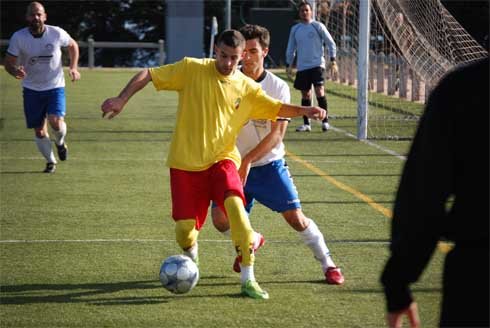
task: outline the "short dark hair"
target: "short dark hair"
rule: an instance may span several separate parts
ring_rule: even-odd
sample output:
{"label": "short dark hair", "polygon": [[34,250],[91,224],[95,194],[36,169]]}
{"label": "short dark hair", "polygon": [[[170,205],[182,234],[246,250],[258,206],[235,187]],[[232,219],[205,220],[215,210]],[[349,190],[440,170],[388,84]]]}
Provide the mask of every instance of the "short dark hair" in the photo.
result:
{"label": "short dark hair", "polygon": [[299,10],[304,6],[309,6],[311,10],[312,8],[312,7],[310,3],[306,1],[302,1],[299,3],[298,10]]}
{"label": "short dark hair", "polygon": [[247,24],[243,26],[239,30],[246,40],[258,39],[260,44],[262,48],[269,48],[270,42],[270,34],[268,30],[264,27],[257,25]]}
{"label": "short dark hair", "polygon": [[229,30],[225,30],[218,36],[216,44],[219,46],[222,44],[234,48],[240,47],[244,48],[245,46],[245,39],[241,33],[239,31],[231,29],[227,29]]}

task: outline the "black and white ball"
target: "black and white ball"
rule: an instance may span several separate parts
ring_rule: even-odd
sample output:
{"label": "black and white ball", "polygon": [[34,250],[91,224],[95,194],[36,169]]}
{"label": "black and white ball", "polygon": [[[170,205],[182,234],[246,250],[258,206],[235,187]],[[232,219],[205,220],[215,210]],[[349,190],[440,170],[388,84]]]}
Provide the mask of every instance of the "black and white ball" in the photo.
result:
{"label": "black and white ball", "polygon": [[160,268],[160,280],[164,288],[175,294],[183,294],[188,292],[194,288],[199,279],[199,271],[197,265],[188,256],[182,255],[173,255],[164,260]]}

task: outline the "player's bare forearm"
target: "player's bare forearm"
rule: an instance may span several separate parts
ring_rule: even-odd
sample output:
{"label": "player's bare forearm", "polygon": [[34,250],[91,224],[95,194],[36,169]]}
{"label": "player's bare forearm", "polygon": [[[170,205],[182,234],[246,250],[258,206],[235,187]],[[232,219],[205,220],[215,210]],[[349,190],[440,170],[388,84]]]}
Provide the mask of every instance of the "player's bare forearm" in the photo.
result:
{"label": "player's bare forearm", "polygon": [[126,103],[136,93],[147,85],[151,80],[151,76],[148,69],[144,69],[144,70],[136,74],[128,83],[118,96],[120,98]]}
{"label": "player's bare forearm", "polygon": [[72,39],[71,38],[69,45],[68,44],[68,49],[70,61],[70,69],[74,70],[78,70],[79,54],[79,48],[77,42]]}
{"label": "player's bare forearm", "polygon": [[69,75],[72,82],[74,82],[80,79],[80,74],[78,70],[79,52],[79,48],[77,42],[72,39],[71,39],[69,44],[68,47],[69,56],[70,60],[69,71]]}
{"label": "player's bare forearm", "polygon": [[146,86],[151,79],[151,76],[147,68],[134,76],[120,93],[117,97],[109,98],[104,101],[101,107],[103,113],[103,117],[109,114],[108,118],[111,119],[120,113],[125,105],[134,94]]}
{"label": "player's bare forearm", "polygon": [[270,152],[277,145],[282,141],[283,135],[283,131],[285,131],[287,127],[287,121],[275,121],[277,122],[272,122],[271,131],[251,150],[244,156],[243,160],[251,163],[255,162]]}
{"label": "player's bare forearm", "polygon": [[327,112],[323,109],[319,107],[313,106],[300,106],[288,104],[282,104],[277,116],[284,117],[291,117],[306,116],[312,119],[321,120],[328,116]]}
{"label": "player's bare forearm", "polygon": [[7,54],[4,61],[4,66],[6,71],[11,75],[17,79],[23,79],[26,75],[26,73],[23,67],[24,66],[17,66],[17,58],[8,54]]}
{"label": "player's bare forearm", "polygon": [[77,44],[75,40],[71,39],[69,44],[68,45],[68,53],[70,57],[70,68],[68,71],[68,75],[69,75],[72,82],[74,82],[80,80],[80,72],[78,72],[78,59],[80,56],[80,51],[78,47],[78,42]]}

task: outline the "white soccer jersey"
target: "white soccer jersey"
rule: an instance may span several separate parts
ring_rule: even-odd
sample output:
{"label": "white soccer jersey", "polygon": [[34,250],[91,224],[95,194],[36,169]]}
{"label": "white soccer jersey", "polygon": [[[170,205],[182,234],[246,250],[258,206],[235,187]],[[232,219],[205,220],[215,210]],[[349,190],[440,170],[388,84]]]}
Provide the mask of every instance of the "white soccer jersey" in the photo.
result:
{"label": "white soccer jersey", "polygon": [[62,55],[61,48],[69,46],[70,37],[68,33],[59,27],[49,25],[45,25],[46,29],[41,37],[35,38],[29,31],[27,27],[20,30],[14,33],[9,42],[9,46],[7,50],[8,54],[17,57],[18,64],[24,66],[27,75],[22,82],[23,87],[38,91],[43,91],[65,86],[65,83],[61,59]]}
{"label": "white soccer jersey", "polygon": [[[243,157],[260,143],[261,140],[271,132],[271,121],[267,120],[249,120],[240,131],[237,140],[237,147],[239,150],[242,157]],[[265,78],[261,81],[259,81],[265,93],[273,98],[280,100],[283,103],[290,103],[290,92],[289,87],[286,82],[270,72],[266,71]],[[265,165],[271,162],[284,157],[285,153],[285,149],[284,145],[281,141],[278,145],[267,154],[258,160],[252,163],[252,167],[261,166]]]}

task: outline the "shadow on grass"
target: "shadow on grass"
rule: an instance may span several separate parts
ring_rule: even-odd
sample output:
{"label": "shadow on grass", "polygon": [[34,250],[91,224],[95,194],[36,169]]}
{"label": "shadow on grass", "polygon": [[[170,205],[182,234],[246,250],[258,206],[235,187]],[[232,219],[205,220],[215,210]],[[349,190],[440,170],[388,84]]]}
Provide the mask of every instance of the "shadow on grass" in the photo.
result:
{"label": "shadow on grass", "polygon": [[[301,201],[302,204],[338,204],[342,205],[353,204],[366,204],[366,202],[364,201],[358,200],[360,201]],[[386,201],[382,200],[373,200],[374,203],[383,204],[393,204],[394,202],[395,201],[388,200]]]}
{"label": "shadow on grass", "polygon": [[[376,289],[372,288],[360,289],[352,289],[346,288],[344,289],[339,289],[340,292],[354,293],[361,294],[367,294],[376,293],[383,294],[384,296],[384,292],[382,288]],[[414,293],[442,293],[442,289],[440,288],[418,288],[412,287],[411,290]],[[344,286],[348,287],[348,284]]]}
{"label": "shadow on grass", "polygon": [[374,177],[400,177],[401,175],[400,173],[394,174],[387,174],[383,173],[383,174],[376,173],[377,174],[326,174],[321,174],[323,175],[317,174],[295,174],[294,173],[293,178],[299,178],[310,177],[314,178],[326,176],[335,177],[365,177],[369,178]]}
{"label": "shadow on grass", "polygon": [[40,171],[9,171],[5,172],[5,171],[0,172],[1,175],[18,174],[41,174],[45,175],[47,174],[43,172],[39,170]]}
{"label": "shadow on grass", "polygon": [[[172,294],[164,289],[158,280],[149,280],[145,281],[136,281],[105,283],[71,284],[25,284],[19,285],[1,286],[0,299],[0,304],[5,305],[17,305],[51,303],[84,303],[92,305],[143,305],[164,303],[181,298],[241,298],[242,296],[238,293],[214,294],[208,294],[202,295],[190,293],[183,295]],[[155,296],[141,296],[111,297],[110,294],[122,292],[140,292],[146,290],[160,290],[163,295]],[[239,290],[239,285],[238,281],[233,283],[202,283],[203,280],[210,279],[215,279],[218,277],[202,277],[198,286],[222,286],[231,285],[237,287],[232,290]],[[10,295],[12,294],[22,294],[20,295]]]}

